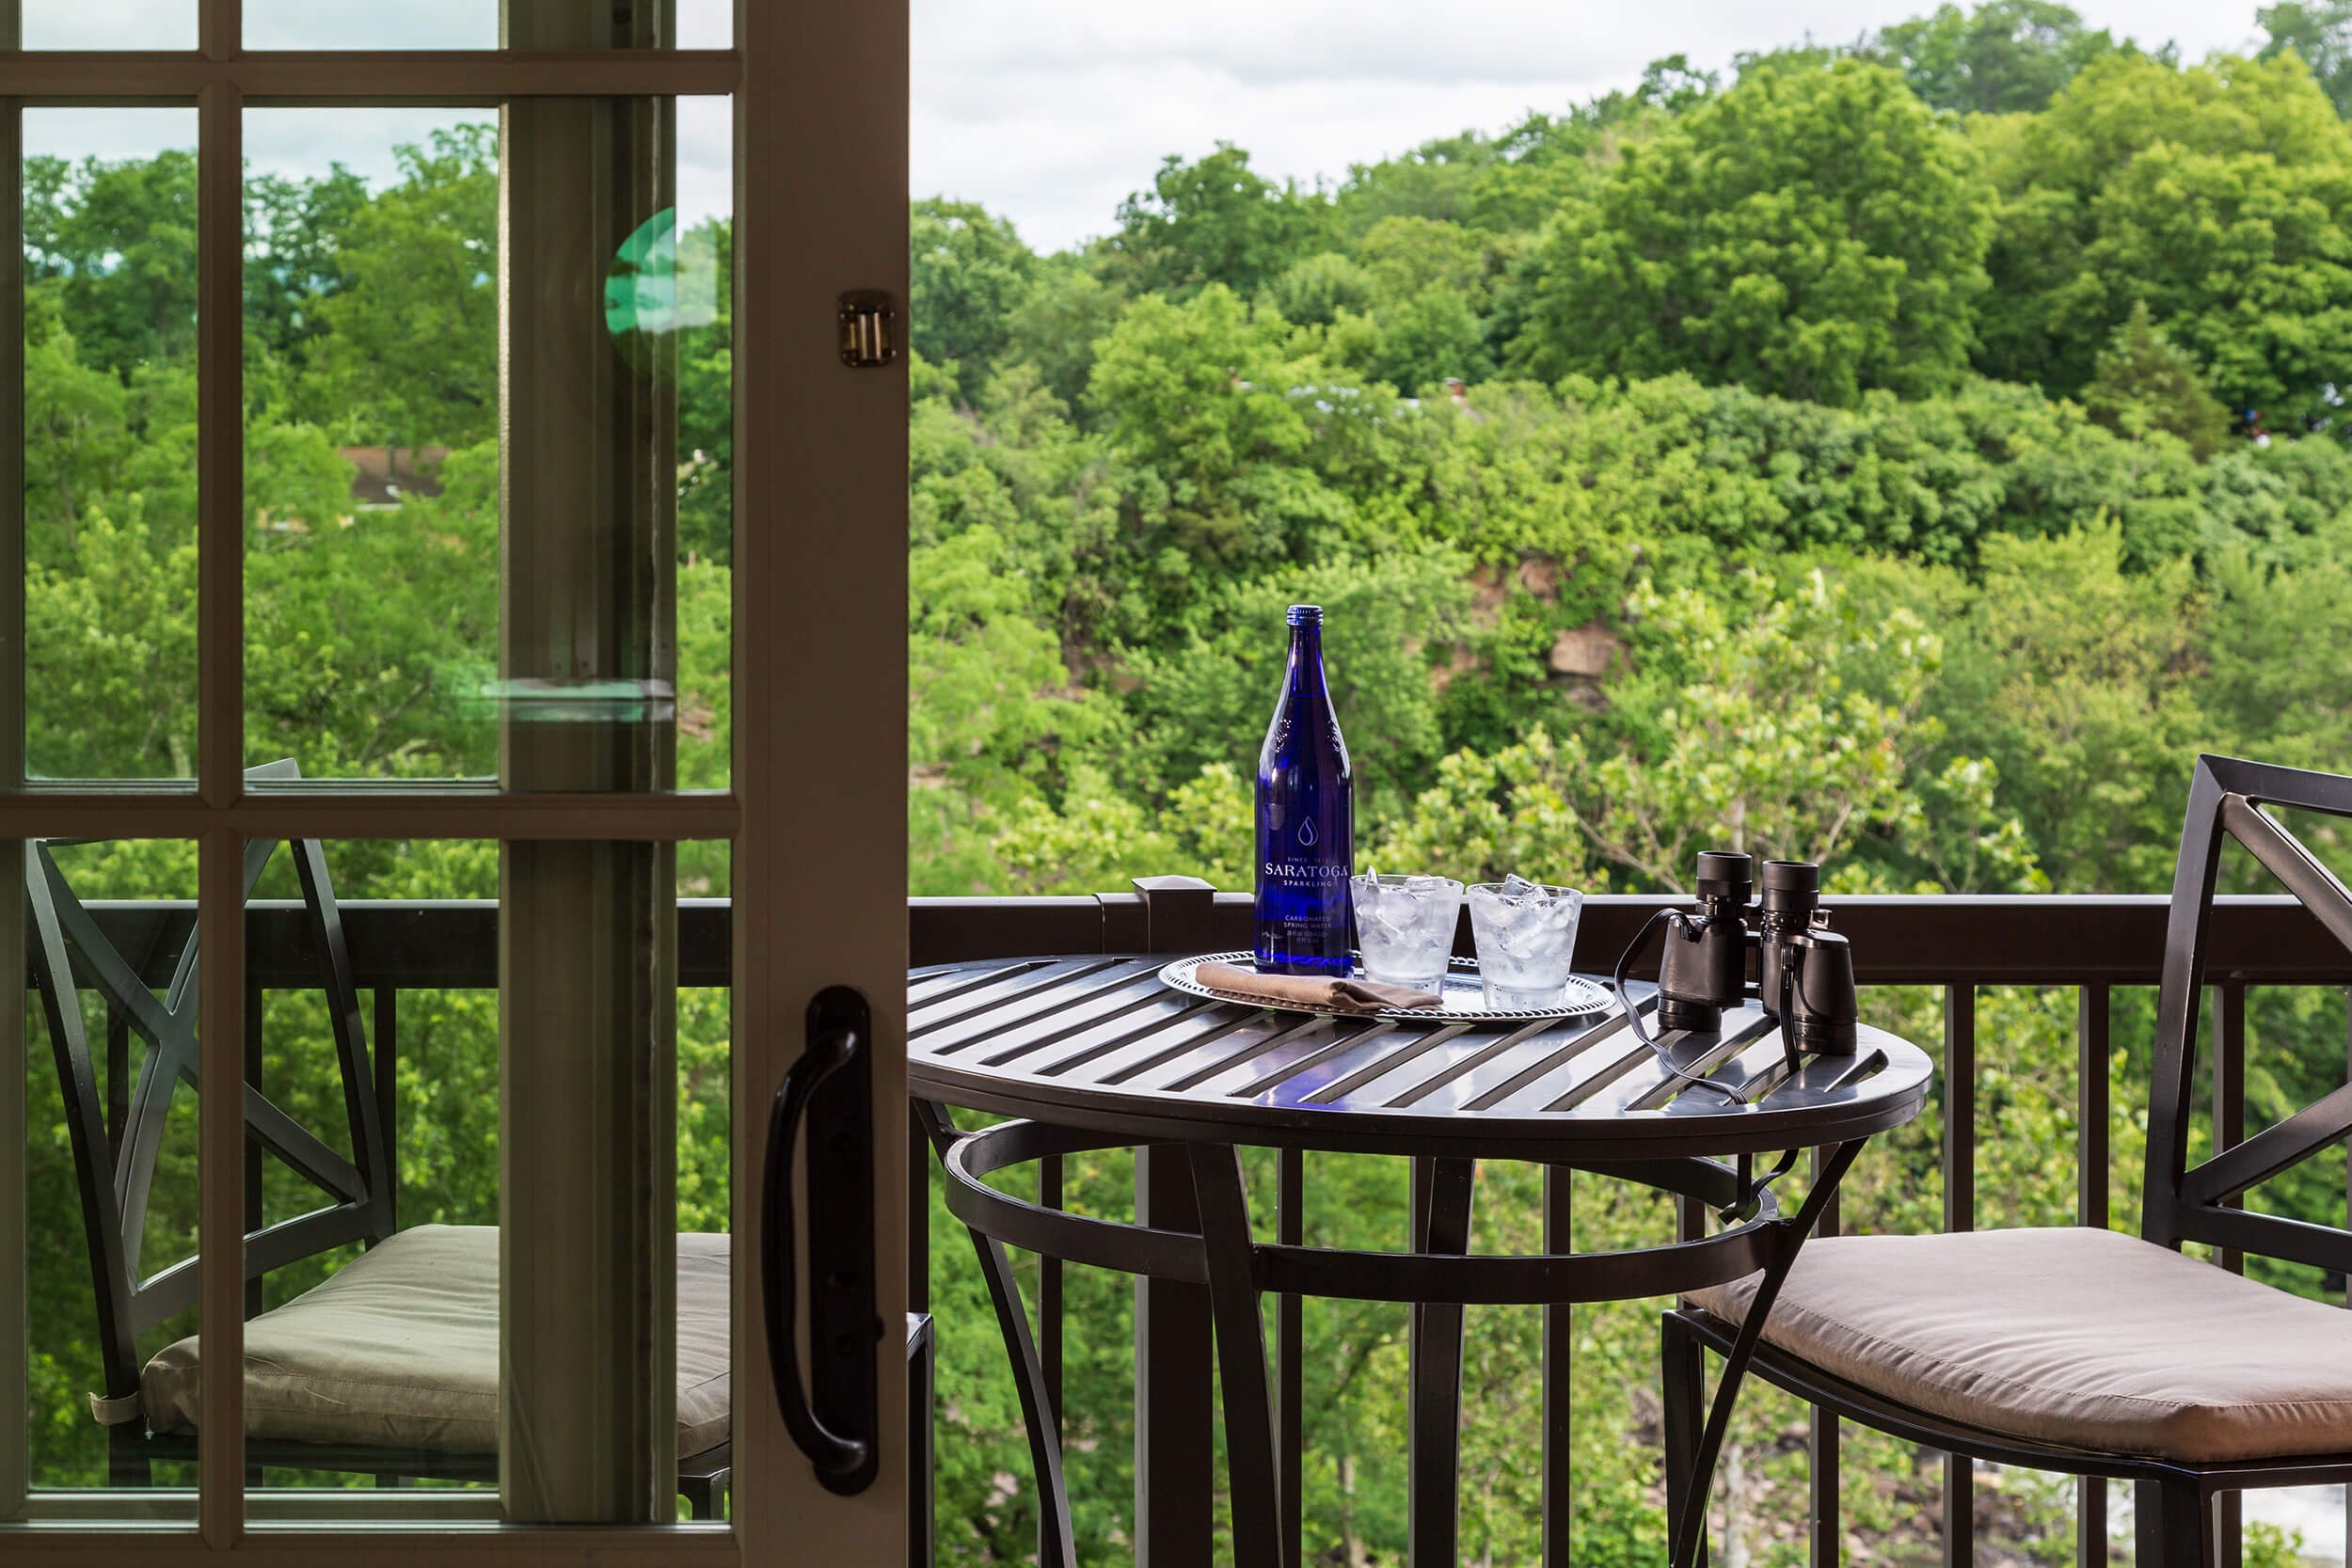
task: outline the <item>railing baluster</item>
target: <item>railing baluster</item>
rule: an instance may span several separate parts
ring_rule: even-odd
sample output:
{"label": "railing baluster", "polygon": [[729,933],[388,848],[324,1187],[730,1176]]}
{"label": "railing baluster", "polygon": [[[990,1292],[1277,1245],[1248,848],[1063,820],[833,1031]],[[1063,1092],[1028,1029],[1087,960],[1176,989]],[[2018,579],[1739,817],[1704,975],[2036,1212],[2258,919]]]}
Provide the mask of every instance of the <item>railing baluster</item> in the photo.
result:
{"label": "railing baluster", "polygon": [[[2247,988],[2242,981],[2227,980],[2219,987],[2217,1046],[2214,1054],[2214,1147],[2217,1152],[2243,1142],[2245,1135],[2245,1083],[2247,1042]],[[2229,1491],[2218,1495],[2218,1568],[2241,1568],[2243,1558],[2243,1493]],[[2217,1251],[2216,1263],[2232,1273],[2244,1273],[2243,1253],[2227,1248]],[[2233,1196],[2220,1200],[2225,1207],[2242,1208],[2242,1196]]]}
{"label": "railing baluster", "polygon": [[[1303,1298],[1293,1293],[1277,1296],[1279,1517],[1284,1540],[1283,1562],[1303,1563]],[[1277,1241],[1289,1245],[1303,1245],[1303,1151],[1287,1148],[1279,1154],[1277,1192]]]}
{"label": "railing baluster", "polygon": [[[1421,1387],[1422,1306],[1406,1307],[1406,1422],[1407,1493],[1407,1568],[1416,1568],[1410,1545],[1416,1534],[1411,1500],[1417,1489],[1410,1483],[1422,1468],[1419,1437],[1420,1422],[1411,1418],[1413,1413],[1412,1391]],[[1422,1252],[1427,1245],[1430,1195],[1434,1185],[1434,1161],[1416,1156],[1408,1160],[1408,1251]]]}
{"label": "railing baluster", "polygon": [[389,1228],[398,1229],[398,1199],[401,1171],[398,1112],[398,991],[393,986],[380,984],[373,989],[373,1091],[386,1155],[388,1188],[384,1197]]}
{"label": "railing baluster", "polygon": [[[2213,1145],[2216,1154],[2245,1140],[2245,1095],[2247,993],[2244,983],[2227,980],[2218,988],[2217,1044],[2214,1053],[2213,1106]],[[2233,1273],[2243,1273],[2243,1254],[2235,1249],[2217,1249],[2214,1259],[2222,1267]],[[2243,1208],[2243,1196],[2233,1195],[2219,1199],[2222,1208]]]}
{"label": "railing baluster", "polygon": [[[1706,1210],[1698,1200],[1687,1196],[1677,1195],[1675,1201],[1677,1241],[1687,1243],[1702,1239],[1706,1233]],[[1694,1560],[1697,1568],[1707,1568],[1709,1561],[1708,1536],[1709,1528],[1703,1520]],[[1699,1375],[1702,1386],[1704,1382],[1704,1368],[1703,1364]]]}
{"label": "railing baluster", "polygon": [[[2109,1219],[2110,1117],[2110,992],[2105,984],[2085,984],[2078,996],[2077,1223],[2087,1227],[2106,1228]],[[2107,1560],[2107,1494],[2106,1478],[2087,1477],[2076,1480],[2076,1568],[2103,1568]]]}
{"label": "railing baluster", "polygon": [[922,1313],[930,1311],[930,1194],[933,1177],[931,1148],[918,1112],[910,1107],[909,1204],[907,1240],[907,1284],[910,1312]]}
{"label": "railing baluster", "polygon": [[[1943,1142],[1944,1227],[1947,1233],[1973,1230],[1974,1213],[1976,1064],[1975,986],[1956,983],[1947,987],[1944,1091],[1945,1122]],[[1947,1453],[1945,1458],[1944,1559],[1947,1568],[1969,1568],[1973,1561],[1973,1462],[1965,1456]]]}
{"label": "railing baluster", "polygon": [[[1062,1259],[1050,1256],[1041,1256],[1038,1315],[1038,1334],[1041,1360],[1047,1399],[1059,1433],[1063,1415],[1064,1278]],[[1051,1211],[1063,1207],[1064,1157],[1052,1154],[1039,1159],[1039,1205]]]}
{"label": "railing baluster", "polygon": [[[258,1092],[263,1087],[263,990],[260,985],[246,982],[244,1014],[244,1069],[246,1083]],[[248,1235],[262,1228],[263,1214],[263,1151],[258,1137],[247,1132],[244,1165],[244,1222]],[[264,1311],[263,1279],[258,1275],[248,1277],[245,1289],[245,1312],[248,1321]]]}
{"label": "railing baluster", "polygon": [[[1840,1424],[1837,1416],[1817,1405],[1810,1408],[1808,1434],[1810,1508],[1809,1513],[1809,1560],[1813,1568],[1841,1568],[1842,1506],[1840,1492]],[[1838,1196],[1833,1193],[1813,1233],[1824,1237],[1838,1235],[1840,1227]],[[1818,1148],[1811,1153],[1812,1180],[1820,1181],[1828,1151]]]}
{"label": "railing baluster", "polygon": [[[1546,1568],[1572,1568],[1572,1422],[1571,1380],[1573,1336],[1572,1307],[1564,1305],[1544,1307],[1541,1365],[1542,1476],[1541,1560]],[[1542,1248],[1547,1253],[1560,1253],[1573,1249],[1572,1171],[1548,1164],[1542,1173]]]}

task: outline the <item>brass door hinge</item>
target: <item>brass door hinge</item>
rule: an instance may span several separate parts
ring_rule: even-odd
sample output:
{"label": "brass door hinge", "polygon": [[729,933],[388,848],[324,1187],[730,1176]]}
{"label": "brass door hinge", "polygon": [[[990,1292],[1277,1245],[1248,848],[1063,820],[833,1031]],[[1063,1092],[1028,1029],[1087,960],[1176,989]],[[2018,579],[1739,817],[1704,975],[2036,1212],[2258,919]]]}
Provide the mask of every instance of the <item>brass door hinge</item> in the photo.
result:
{"label": "brass door hinge", "polygon": [[886,291],[853,291],[841,294],[838,314],[841,361],[850,368],[873,368],[893,364],[898,354],[895,300]]}

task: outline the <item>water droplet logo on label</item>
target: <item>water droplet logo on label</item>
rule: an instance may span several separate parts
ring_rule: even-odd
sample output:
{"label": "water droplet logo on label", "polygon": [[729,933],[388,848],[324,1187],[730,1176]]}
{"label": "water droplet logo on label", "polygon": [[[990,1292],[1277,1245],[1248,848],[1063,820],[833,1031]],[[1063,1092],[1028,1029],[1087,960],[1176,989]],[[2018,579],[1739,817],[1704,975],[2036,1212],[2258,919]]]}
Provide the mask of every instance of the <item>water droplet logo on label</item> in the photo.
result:
{"label": "water droplet logo on label", "polygon": [[1297,834],[1298,843],[1306,847],[1312,847],[1318,841],[1311,818],[1301,822]]}

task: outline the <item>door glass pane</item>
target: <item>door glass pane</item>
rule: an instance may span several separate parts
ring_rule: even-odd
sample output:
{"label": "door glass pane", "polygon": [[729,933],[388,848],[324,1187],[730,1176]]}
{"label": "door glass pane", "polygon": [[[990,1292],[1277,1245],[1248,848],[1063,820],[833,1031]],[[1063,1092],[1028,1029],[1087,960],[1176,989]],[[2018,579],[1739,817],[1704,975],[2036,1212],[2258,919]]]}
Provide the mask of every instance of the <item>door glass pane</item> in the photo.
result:
{"label": "door glass pane", "polygon": [[[17,1017],[26,1152],[23,1219],[27,1250],[28,1423],[0,1433],[0,1464],[13,1441],[23,1441],[31,1516],[56,1518],[78,1491],[120,1489],[104,1520],[195,1518],[193,1446],[183,1437],[148,1437],[141,1389],[148,1367],[195,1363],[198,1195],[195,946],[197,846],[181,840],[7,846],[26,875],[24,914],[32,973]],[[113,1425],[93,1418],[93,1396],[100,1397]]]}
{"label": "door glass pane", "polygon": [[[506,755],[518,788],[721,786],[727,781],[731,609],[730,115],[725,100],[530,100],[505,111],[520,172],[501,169],[500,113],[485,109],[264,108],[247,114],[246,735],[249,761],[295,756],[305,778],[486,779],[500,774],[499,716],[513,704],[537,726],[623,722],[661,728],[661,768],[648,773],[550,776],[530,750]],[[509,276],[501,274],[501,179],[522,182],[507,198]],[[577,610],[591,602],[628,624],[588,625]],[[653,559],[627,542],[642,522]]]}
{"label": "door glass pane", "polygon": [[198,47],[198,0],[21,0],[23,46],[33,50],[183,50]]}
{"label": "door glass pane", "polygon": [[[374,0],[244,0],[244,24],[246,47],[258,49],[367,50],[494,49],[501,47],[501,0],[407,0],[397,6]],[[530,0],[532,4],[552,13],[571,8],[585,17],[611,17],[623,27],[641,28],[649,21],[655,29],[650,38],[636,33],[631,40],[635,47],[724,48],[732,42],[732,0],[636,0],[616,7],[608,0]]]}
{"label": "door glass pane", "polygon": [[[732,1418],[729,945],[726,906],[705,898],[677,907],[665,878],[688,859],[724,865],[725,845],[500,844],[480,841],[334,841],[278,847],[247,915],[248,1074],[300,1134],[256,1159],[247,1227],[314,1231],[258,1283],[247,1330],[246,1449],[256,1524],[570,1518],[582,1523],[583,1453],[606,1462],[649,1419],[673,1430],[680,1520],[723,1518],[724,1456]],[[654,1368],[635,1368],[597,1338],[597,1315],[551,1308],[605,1289],[665,1337]],[[612,1277],[631,1262],[633,1230],[675,1269]],[[526,1446],[501,1494],[499,1457],[514,1434]],[[501,1334],[501,1281],[514,1317]]]}
{"label": "door glass pane", "polygon": [[194,109],[24,109],[23,169],[27,764],[35,778],[190,778],[196,752],[197,123]]}
{"label": "door glass pane", "polygon": [[304,777],[487,777],[496,771],[495,717],[481,699],[497,668],[499,599],[498,137],[496,110],[261,109],[246,115],[246,730],[248,761],[294,756]]}

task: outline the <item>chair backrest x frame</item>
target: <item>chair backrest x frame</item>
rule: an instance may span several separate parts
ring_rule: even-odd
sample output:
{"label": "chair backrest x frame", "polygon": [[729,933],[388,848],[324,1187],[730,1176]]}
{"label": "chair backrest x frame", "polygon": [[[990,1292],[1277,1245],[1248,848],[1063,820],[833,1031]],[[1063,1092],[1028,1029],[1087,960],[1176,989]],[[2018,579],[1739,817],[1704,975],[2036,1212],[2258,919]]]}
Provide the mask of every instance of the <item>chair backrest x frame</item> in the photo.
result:
{"label": "chair backrest x frame", "polygon": [[[107,1398],[118,1401],[136,1393],[141,1365],[137,1339],[197,1299],[197,1259],[181,1259],[150,1275],[143,1270],[142,1245],[163,1138],[182,1084],[198,1088],[198,942],[191,926],[162,997],[119,951],[68,883],[46,841],[24,846],[34,976],[55,1057],[79,1191],[97,1302]],[[388,1141],[373,1089],[372,1063],[345,937],[322,847],[314,840],[290,842],[332,1023],[353,1157],[347,1160],[248,1084],[242,1087],[249,1137],[323,1192],[326,1206],[248,1232],[244,1244],[245,1276],[251,1281],[296,1260],[357,1242],[373,1243],[390,1235],[394,1222]],[[98,994],[147,1045],[117,1141],[110,1138],[80,998],[85,988]],[[242,887],[248,900],[278,845],[257,841],[245,847]],[[247,777],[293,778],[292,764],[277,764]]]}
{"label": "chair backrest x frame", "polygon": [[2189,1241],[2352,1275],[2352,1234],[2342,1228],[2230,1206],[2244,1192],[2352,1135],[2352,1084],[2334,1090],[2281,1121],[2191,1167],[2188,1115],[2198,1082],[2197,1053],[2214,895],[2224,839],[2235,839],[2344,946],[2352,949],[2352,891],[2262,807],[2274,806],[2352,818],[2352,778],[2220,757],[2200,757],[2193,778],[2168,920],[2154,1050],[2142,1228],[2144,1238],[2171,1247]]}

